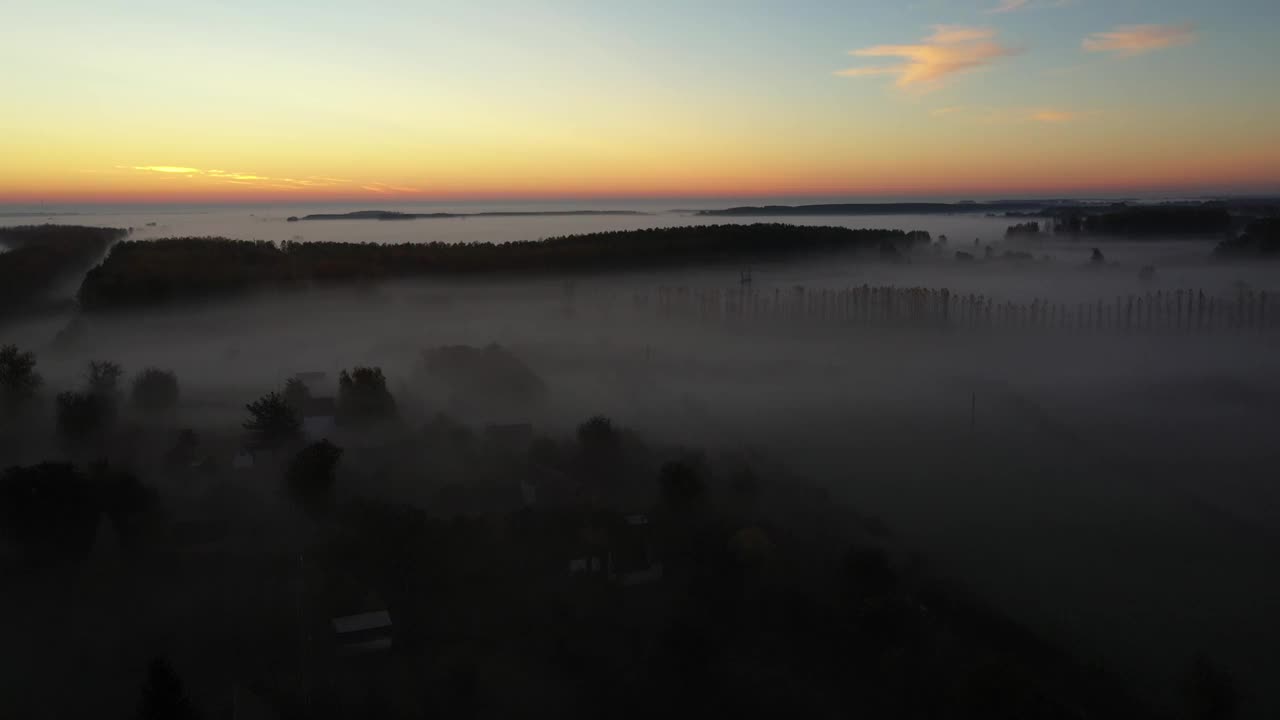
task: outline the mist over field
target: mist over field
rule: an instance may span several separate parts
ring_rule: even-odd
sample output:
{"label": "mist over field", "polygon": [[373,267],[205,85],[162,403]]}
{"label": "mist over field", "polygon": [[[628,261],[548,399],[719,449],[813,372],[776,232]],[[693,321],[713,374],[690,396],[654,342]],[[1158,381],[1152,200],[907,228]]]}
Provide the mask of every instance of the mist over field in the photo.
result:
{"label": "mist over field", "polygon": [[[13,322],[4,331],[4,340],[36,351],[49,389],[75,387],[89,360],[111,359],[131,374],[147,366],[173,370],[182,383],[182,405],[170,424],[193,429],[230,456],[246,404],[299,373],[323,372],[330,386],[342,368],[380,366],[409,426],[445,412],[470,425],[530,423],[544,432],[569,434],[586,416],[603,415],[653,441],[761,457],[797,473],[889,532],[893,548],[921,559],[940,576],[958,578],[993,605],[1079,654],[1113,669],[1143,695],[1165,705],[1191,653],[1201,650],[1228,667],[1259,709],[1276,707],[1264,689],[1280,668],[1272,649],[1280,639],[1272,614],[1280,604],[1280,578],[1272,571],[1280,546],[1273,411],[1280,397],[1280,346],[1275,332],[1110,334],[991,330],[844,327],[810,320],[725,322],[663,315],[637,297],[656,297],[664,287],[742,293],[743,267],[725,267],[515,280],[433,280],[392,282],[361,288],[258,295],[203,304]],[[996,247],[1033,253],[1032,262],[961,264],[949,256],[1006,219],[898,217],[898,227],[932,226],[953,238],[948,249],[921,247],[905,265],[842,255],[752,266],[750,291],[765,296],[809,289],[885,286],[943,288],[1012,301],[1090,302],[1130,293],[1192,288],[1227,297],[1241,289],[1276,293],[1280,279],[1273,268],[1209,262],[1210,242],[1185,240],[1108,243],[1056,239],[996,241]],[[516,355],[547,385],[545,401],[513,404],[500,397],[461,398],[426,372],[423,352],[444,346],[496,344]],[[394,468],[368,491],[398,501],[429,504],[441,483]],[[503,223],[471,219],[396,223],[395,233],[434,235],[440,222],[501,235]],[[4,464],[34,463],[60,452],[53,443],[9,446]],[[1095,244],[1107,254],[1108,267],[1086,268]],[[378,224],[337,223],[323,232],[356,232]],[[1157,277],[1139,280],[1138,270],[1156,264]],[[238,235],[235,223],[207,232]]]}

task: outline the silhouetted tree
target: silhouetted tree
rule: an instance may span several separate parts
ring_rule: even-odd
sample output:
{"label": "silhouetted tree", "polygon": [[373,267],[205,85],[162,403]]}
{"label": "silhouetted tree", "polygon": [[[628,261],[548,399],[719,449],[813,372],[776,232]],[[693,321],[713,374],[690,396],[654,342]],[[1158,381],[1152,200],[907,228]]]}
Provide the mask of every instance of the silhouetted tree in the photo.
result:
{"label": "silhouetted tree", "polygon": [[345,370],[341,372],[339,379],[339,391],[337,413],[337,422],[346,425],[362,425],[394,418],[396,414],[396,405],[394,399],[388,390],[385,377],[381,369],[376,367],[355,367],[349,372]]}
{"label": "silhouetted tree", "polygon": [[584,470],[596,476],[597,481],[603,480],[599,476],[616,473],[622,464],[622,448],[620,435],[608,418],[596,415],[577,427],[577,437]]}
{"label": "silhouetted tree", "polygon": [[157,657],[152,660],[148,667],[147,679],[142,688],[137,715],[138,720],[194,720],[198,715],[186,693],[182,681],[168,661],[163,658]]}
{"label": "silhouetted tree", "polygon": [[146,368],[134,380],[132,388],[132,401],[134,406],[142,410],[154,412],[171,411],[177,407],[179,396],[179,384],[175,373],[157,368]]}
{"label": "silhouetted tree", "polygon": [[63,564],[82,559],[92,547],[100,515],[100,506],[97,493],[87,477],[70,464],[46,463],[34,466],[8,468],[0,478],[0,533],[19,548],[30,565],[46,565]]}
{"label": "silhouetted tree", "polygon": [[90,393],[106,396],[113,396],[117,393],[119,380],[123,373],[121,367],[116,363],[109,361],[91,361],[88,366],[87,377],[87,388]]}
{"label": "silhouetted tree", "polygon": [[114,423],[118,413],[119,397],[119,380],[123,373],[119,365],[110,361],[91,361],[88,366],[86,376],[86,392],[96,400],[100,428],[105,429]]}
{"label": "silhouetted tree", "polygon": [[686,511],[700,507],[706,501],[706,485],[702,475],[700,464],[692,460],[680,460],[665,463],[660,470],[660,484],[662,500],[667,508],[677,511]]}
{"label": "silhouetted tree", "polygon": [[327,440],[321,440],[302,449],[291,461],[286,471],[286,487],[291,497],[306,510],[313,512],[327,509],[333,505],[333,489],[336,482],[336,469],[343,453],[342,450]]}
{"label": "silhouetted tree", "polygon": [[294,444],[301,439],[302,424],[298,414],[279,393],[272,392],[256,401],[245,406],[252,418],[242,426],[250,433],[249,446],[257,450],[275,450]]}
{"label": "silhouetted tree", "polygon": [[67,391],[56,395],[56,425],[59,436],[68,446],[77,447],[100,438],[109,426],[114,416],[110,401],[94,393]]}
{"label": "silhouetted tree", "polygon": [[35,370],[36,360],[34,353],[21,351],[16,345],[4,345],[0,350],[0,408],[7,418],[15,415],[30,403],[43,383],[42,376]]}

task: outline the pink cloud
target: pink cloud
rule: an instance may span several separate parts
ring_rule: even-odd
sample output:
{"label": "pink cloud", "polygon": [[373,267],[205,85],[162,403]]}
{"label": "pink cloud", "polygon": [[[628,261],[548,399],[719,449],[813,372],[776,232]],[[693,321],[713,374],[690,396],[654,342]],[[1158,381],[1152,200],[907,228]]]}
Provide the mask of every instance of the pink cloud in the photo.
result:
{"label": "pink cloud", "polygon": [[1106,32],[1093,33],[1084,39],[1082,46],[1085,51],[1094,52],[1110,52],[1122,57],[1131,57],[1155,50],[1190,44],[1196,40],[1195,27],[1189,24],[1175,25],[1148,24],[1120,26]]}
{"label": "pink cloud", "polygon": [[935,25],[932,34],[916,44],[900,45],[879,45],[852,51],[852,55],[859,57],[886,58],[899,58],[899,62],[886,65],[858,67],[839,71],[835,74],[847,77],[861,77],[885,75],[897,76],[895,83],[899,88],[935,89],[947,77],[981,68],[1001,57],[1017,54],[1018,50],[1002,45],[996,41],[996,31],[992,29],[945,25]]}

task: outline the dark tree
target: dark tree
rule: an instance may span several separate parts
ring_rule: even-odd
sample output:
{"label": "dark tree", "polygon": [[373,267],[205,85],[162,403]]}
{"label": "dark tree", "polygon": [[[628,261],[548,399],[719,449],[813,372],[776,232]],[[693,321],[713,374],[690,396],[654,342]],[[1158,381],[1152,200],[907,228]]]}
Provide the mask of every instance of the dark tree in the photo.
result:
{"label": "dark tree", "polygon": [[43,383],[41,376],[35,369],[36,359],[33,353],[20,351],[16,345],[4,345],[0,350],[0,409],[8,416],[18,413],[30,403]]}
{"label": "dark tree", "polygon": [[118,384],[123,372],[119,365],[110,361],[91,361],[88,366],[87,377],[87,386],[90,393],[106,397],[114,397],[118,391]]}
{"label": "dark tree", "polygon": [[157,657],[150,662],[146,681],[142,688],[137,715],[138,720],[194,720],[198,715],[186,693],[182,682],[169,662],[163,658]]}
{"label": "dark tree", "polygon": [[119,380],[123,373],[119,365],[110,361],[91,361],[88,366],[86,377],[87,393],[96,400],[100,428],[104,429],[113,424],[117,415],[119,400]]}
{"label": "dark tree", "polygon": [[596,415],[577,427],[577,437],[584,468],[588,472],[598,475],[616,472],[622,464],[622,447],[620,434],[607,417]]}
{"label": "dark tree", "polygon": [[387,388],[385,376],[380,368],[356,367],[349,372],[345,370],[340,373],[337,420],[340,424],[356,426],[392,419],[396,416],[396,403]]}
{"label": "dark tree", "polygon": [[87,477],[70,464],[47,463],[35,466],[8,468],[0,478],[0,535],[17,545],[30,565],[59,565],[83,559],[92,548],[100,515],[100,504],[95,489]]}
{"label": "dark tree", "polygon": [[689,460],[667,462],[660,468],[660,486],[663,503],[670,509],[677,511],[691,510],[699,507],[706,501],[706,486],[699,463]]}
{"label": "dark tree", "polygon": [[311,512],[319,511],[331,508],[333,501],[333,491],[336,481],[336,468],[344,452],[326,439],[303,448],[291,461],[286,471],[286,487],[289,494],[300,506]]}
{"label": "dark tree", "polygon": [[272,392],[256,401],[245,406],[252,418],[242,426],[250,433],[249,444],[252,449],[263,450],[273,450],[286,447],[300,441],[302,424],[298,414],[279,393]]}
{"label": "dark tree", "polygon": [[114,417],[114,411],[109,400],[97,394],[67,391],[59,394],[56,398],[56,425],[59,436],[68,446],[77,447],[99,438],[106,431]]}
{"label": "dark tree", "polygon": [[157,368],[146,368],[135,378],[132,388],[132,401],[135,407],[148,412],[165,412],[174,410],[177,406],[179,398],[179,384],[175,373]]}

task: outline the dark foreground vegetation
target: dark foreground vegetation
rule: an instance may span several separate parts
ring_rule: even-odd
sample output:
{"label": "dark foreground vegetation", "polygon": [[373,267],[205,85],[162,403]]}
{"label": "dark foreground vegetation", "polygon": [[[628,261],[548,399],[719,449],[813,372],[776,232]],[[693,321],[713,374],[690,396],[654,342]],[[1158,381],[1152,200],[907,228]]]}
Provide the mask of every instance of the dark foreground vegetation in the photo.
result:
{"label": "dark foreground vegetation", "polygon": [[356,243],[286,243],[282,245],[217,238],[186,238],[118,243],[102,264],[88,272],[78,295],[83,309],[92,310],[196,300],[237,292],[303,288],[315,285],[352,284],[430,275],[513,274],[588,271],[621,271],[658,267],[783,257],[820,252],[875,250],[893,255],[929,238],[928,233],[769,224],[750,225],[712,225],[597,233],[500,244],[407,243],[392,245]]}
{"label": "dark foreground vegetation", "polygon": [[[821,488],[756,454],[712,455],[691,447],[655,446],[605,417],[591,417],[565,436],[523,424],[472,426],[394,398],[380,368],[351,367],[333,382],[308,372],[246,404],[241,428],[176,425],[180,379],[160,369],[141,370],[124,399],[127,370],[105,360],[89,364],[82,385],[57,394],[51,425],[35,356],[8,346],[0,354],[4,452],[57,439],[48,462],[10,467],[0,475],[0,567],[6,581],[3,612],[27,619],[10,630],[13,647],[77,648],[77,693],[57,693],[61,678],[30,677],[22,664],[10,668],[0,707],[4,716],[124,716],[119,703],[135,703],[142,718],[247,716],[280,718],[613,717],[1124,718],[1154,717],[1104,671],[1082,664],[928,572],[877,523],[836,502]],[[496,386],[542,392],[542,382],[505,349],[454,347],[425,352],[422,371],[467,397]],[[1203,657],[1190,666],[1186,684],[1188,718],[1230,718],[1236,709],[1230,678]],[[108,608],[112,620],[81,637],[72,609]]]}
{"label": "dark foreground vegetation", "polygon": [[0,227],[0,317],[23,311],[31,311],[33,307],[48,299],[48,292],[59,283],[72,281],[103,256],[112,243],[126,236],[128,231],[106,228],[54,225]]}

